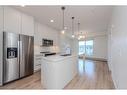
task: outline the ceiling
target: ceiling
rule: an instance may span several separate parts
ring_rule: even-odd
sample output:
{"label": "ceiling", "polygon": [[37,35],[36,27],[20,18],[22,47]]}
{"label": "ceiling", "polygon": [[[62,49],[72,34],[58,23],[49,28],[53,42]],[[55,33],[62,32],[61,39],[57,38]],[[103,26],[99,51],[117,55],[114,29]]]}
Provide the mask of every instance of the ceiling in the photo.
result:
{"label": "ceiling", "polygon": [[[109,22],[112,11],[112,6],[64,6],[66,7],[65,12],[65,27],[66,25],[68,29],[66,31],[69,33],[71,33],[71,27],[72,22],[71,17],[73,16],[75,17],[74,24],[74,30],[77,31],[78,21],[80,24],[80,31],[85,32],[103,32],[107,31],[107,26]],[[62,28],[62,13],[61,6],[27,6],[23,7],[19,6],[14,7],[19,10],[35,17],[35,19],[41,23],[45,24],[49,26],[58,30],[59,32]],[[52,18],[54,21],[52,24],[50,21]]]}

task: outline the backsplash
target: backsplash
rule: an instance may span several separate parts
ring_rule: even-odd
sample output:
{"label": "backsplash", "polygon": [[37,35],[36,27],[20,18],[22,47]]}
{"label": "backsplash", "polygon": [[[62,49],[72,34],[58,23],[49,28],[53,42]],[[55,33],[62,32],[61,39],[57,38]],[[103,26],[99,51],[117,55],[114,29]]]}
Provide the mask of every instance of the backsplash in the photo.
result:
{"label": "backsplash", "polygon": [[41,47],[38,45],[34,45],[34,51],[35,55],[40,54],[40,52],[52,52],[59,53],[60,51],[59,47],[57,46],[45,47]]}

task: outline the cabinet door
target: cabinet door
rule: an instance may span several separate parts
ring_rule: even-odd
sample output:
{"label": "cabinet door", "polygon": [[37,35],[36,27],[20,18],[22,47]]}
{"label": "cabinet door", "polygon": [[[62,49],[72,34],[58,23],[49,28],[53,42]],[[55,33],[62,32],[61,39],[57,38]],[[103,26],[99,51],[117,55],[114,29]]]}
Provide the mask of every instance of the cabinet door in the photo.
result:
{"label": "cabinet door", "polygon": [[22,14],[22,34],[32,36],[34,35],[34,20],[32,16],[27,16],[29,15]]}
{"label": "cabinet door", "polygon": [[4,31],[7,32],[17,33],[20,34],[21,30],[21,13],[18,11],[12,8],[8,7],[4,7]]}
{"label": "cabinet door", "polygon": [[40,70],[41,69],[42,57],[43,56],[39,56],[35,55],[34,58],[34,70],[35,72]]}
{"label": "cabinet door", "polygon": [[2,67],[3,67],[2,64],[3,60],[2,62],[2,55],[3,49],[2,51],[3,47],[2,41],[3,35],[2,36],[3,28],[3,9],[0,5],[0,85],[2,85],[2,75],[3,77],[2,72],[3,74],[2,70],[3,72]]}
{"label": "cabinet door", "polygon": [[3,30],[3,9],[0,5],[0,34]]}

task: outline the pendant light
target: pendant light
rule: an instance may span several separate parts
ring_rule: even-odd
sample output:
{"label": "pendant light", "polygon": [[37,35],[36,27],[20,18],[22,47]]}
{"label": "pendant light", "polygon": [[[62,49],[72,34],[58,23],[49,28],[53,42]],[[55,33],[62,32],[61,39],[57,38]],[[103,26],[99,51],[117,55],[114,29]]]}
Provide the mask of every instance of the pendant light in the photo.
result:
{"label": "pendant light", "polygon": [[72,38],[74,38],[75,37],[74,32],[74,17],[72,17]]}
{"label": "pendant light", "polygon": [[83,33],[79,31],[80,27],[80,23],[78,23],[78,34],[79,32],[78,36],[78,40],[85,39],[85,37]]}
{"label": "pendant light", "polygon": [[64,23],[64,13],[65,7],[61,7],[61,9],[63,12],[63,18],[62,29],[61,33],[64,34],[65,32],[64,26],[65,28]]}

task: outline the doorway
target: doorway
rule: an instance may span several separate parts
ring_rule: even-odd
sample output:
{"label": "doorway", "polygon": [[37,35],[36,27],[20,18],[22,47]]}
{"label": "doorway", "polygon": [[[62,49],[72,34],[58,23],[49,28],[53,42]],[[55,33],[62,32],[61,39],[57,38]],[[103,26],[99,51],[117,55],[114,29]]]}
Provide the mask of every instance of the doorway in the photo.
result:
{"label": "doorway", "polygon": [[88,40],[84,41],[79,41],[79,54],[78,52],[79,56],[85,54],[85,56],[92,56],[93,54],[93,40]]}

